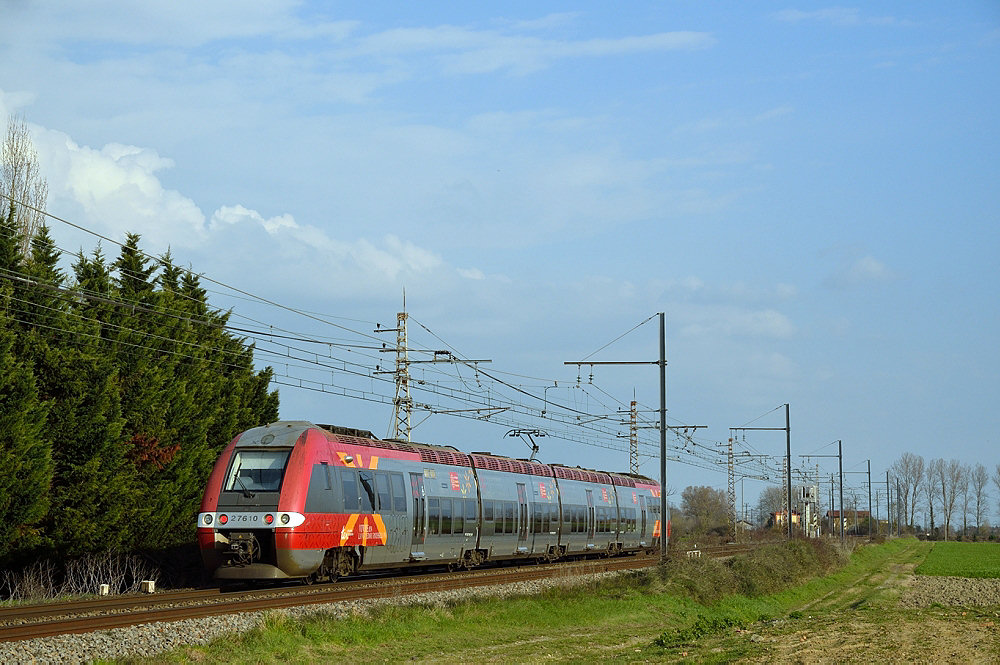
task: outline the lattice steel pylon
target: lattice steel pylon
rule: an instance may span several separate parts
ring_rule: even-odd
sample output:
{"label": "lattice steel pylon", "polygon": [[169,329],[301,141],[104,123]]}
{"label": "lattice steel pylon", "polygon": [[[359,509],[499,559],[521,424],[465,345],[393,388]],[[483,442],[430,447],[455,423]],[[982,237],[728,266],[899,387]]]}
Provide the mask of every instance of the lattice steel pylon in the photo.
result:
{"label": "lattice steel pylon", "polygon": [[404,311],[397,314],[397,334],[396,357],[394,409],[393,418],[393,438],[411,441],[411,420],[413,403],[409,392],[409,362],[407,342],[407,313]]}
{"label": "lattice steel pylon", "polygon": [[638,433],[638,424],[637,401],[632,399],[630,407],[630,470],[632,474],[639,475],[639,470]]}
{"label": "lattice steel pylon", "polygon": [[[792,517],[787,508],[789,504],[789,493],[791,489],[784,481],[782,484],[782,509],[789,513],[785,516],[788,521],[786,524],[790,534],[791,532],[791,523]],[[786,477],[789,461],[787,455],[782,457],[782,477]]]}
{"label": "lattice steel pylon", "polygon": [[731,537],[735,542],[737,539],[737,519],[735,493],[735,469],[733,449],[733,440],[730,436],[728,443],[728,475],[727,496],[729,507],[731,527]]}

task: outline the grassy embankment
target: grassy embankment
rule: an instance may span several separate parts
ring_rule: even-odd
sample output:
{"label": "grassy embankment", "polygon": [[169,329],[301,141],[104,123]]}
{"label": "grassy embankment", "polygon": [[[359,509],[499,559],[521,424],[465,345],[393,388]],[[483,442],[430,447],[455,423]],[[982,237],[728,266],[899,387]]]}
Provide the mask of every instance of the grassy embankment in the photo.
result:
{"label": "grassy embankment", "polygon": [[[931,546],[907,540],[858,549],[844,566],[845,557],[834,546],[801,541],[771,546],[725,564],[711,560],[677,560],[660,569],[624,575],[613,580],[583,586],[559,588],[534,596],[500,600],[476,600],[445,604],[384,607],[365,614],[340,619],[321,615],[300,622],[275,613],[263,627],[242,636],[224,638],[206,647],[187,647],[157,659],[165,661],[250,662],[398,662],[412,659],[451,662],[565,660],[590,662],[600,660],[671,660],[692,656],[707,641],[771,623],[804,617],[804,612],[821,612],[826,605],[861,604],[878,587],[877,572],[898,561],[920,561]],[[767,656],[768,644],[747,639],[711,648],[712,660]],[[858,590],[846,599],[842,591],[845,587]]]}

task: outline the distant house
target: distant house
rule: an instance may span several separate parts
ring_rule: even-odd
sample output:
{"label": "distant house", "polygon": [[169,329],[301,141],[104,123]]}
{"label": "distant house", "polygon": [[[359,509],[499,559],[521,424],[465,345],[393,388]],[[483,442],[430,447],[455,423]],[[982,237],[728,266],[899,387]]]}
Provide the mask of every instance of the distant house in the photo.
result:
{"label": "distant house", "polygon": [[828,510],[826,516],[831,529],[839,530],[841,526],[848,532],[855,530],[858,524],[867,524],[871,512],[867,510],[844,510],[841,518],[841,511],[837,510]]}
{"label": "distant house", "polygon": [[[786,511],[777,511],[769,514],[768,527],[773,527],[784,526],[787,524],[786,519]],[[801,514],[797,511],[793,510],[791,514],[791,521],[793,526],[797,525],[801,523]]]}

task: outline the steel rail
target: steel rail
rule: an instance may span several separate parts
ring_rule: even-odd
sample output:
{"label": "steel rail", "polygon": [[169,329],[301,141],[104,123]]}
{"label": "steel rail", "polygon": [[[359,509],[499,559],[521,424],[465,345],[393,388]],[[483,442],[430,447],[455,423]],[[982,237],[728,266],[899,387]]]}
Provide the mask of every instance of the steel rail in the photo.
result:
{"label": "steel rail", "polygon": [[[82,633],[149,623],[208,617],[223,614],[339,602],[352,600],[396,597],[431,591],[445,591],[491,585],[639,568],[655,565],[655,557],[628,558],[539,566],[526,566],[518,568],[497,568],[467,573],[428,575],[380,580],[373,584],[372,580],[353,580],[330,585],[223,593],[216,590],[156,594],[142,598],[128,597],[102,601],[89,600],[80,602],[4,608],[4,616],[8,621],[29,618],[44,619],[0,626],[0,642],[14,641],[72,633]],[[177,607],[151,608],[149,604],[160,605],[182,602],[185,595],[187,601],[210,601]],[[106,612],[80,617],[81,613],[98,611]]]}

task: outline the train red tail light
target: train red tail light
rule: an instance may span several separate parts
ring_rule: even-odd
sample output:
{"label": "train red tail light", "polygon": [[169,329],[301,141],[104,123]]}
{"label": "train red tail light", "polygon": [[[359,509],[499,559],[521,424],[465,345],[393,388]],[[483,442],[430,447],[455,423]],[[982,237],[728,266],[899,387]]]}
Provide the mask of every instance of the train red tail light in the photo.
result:
{"label": "train red tail light", "polygon": [[224,514],[223,514],[219,516],[218,520],[219,524],[220,524],[224,525],[228,523],[228,516]]}
{"label": "train red tail light", "polygon": [[273,515],[271,514],[266,514],[264,518],[265,523],[269,525],[273,523],[274,519]]}

